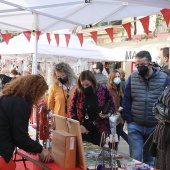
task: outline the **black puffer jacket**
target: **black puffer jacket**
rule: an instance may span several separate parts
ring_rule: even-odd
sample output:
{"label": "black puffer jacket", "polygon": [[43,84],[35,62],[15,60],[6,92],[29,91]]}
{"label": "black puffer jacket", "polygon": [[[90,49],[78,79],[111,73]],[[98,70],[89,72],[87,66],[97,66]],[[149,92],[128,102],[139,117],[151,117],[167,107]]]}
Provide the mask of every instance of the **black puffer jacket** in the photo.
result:
{"label": "black puffer jacket", "polygon": [[152,110],[155,117],[158,121],[160,123],[165,123],[165,120],[170,120],[170,85],[168,85],[165,89],[161,96],[159,97],[158,102],[155,103]]}

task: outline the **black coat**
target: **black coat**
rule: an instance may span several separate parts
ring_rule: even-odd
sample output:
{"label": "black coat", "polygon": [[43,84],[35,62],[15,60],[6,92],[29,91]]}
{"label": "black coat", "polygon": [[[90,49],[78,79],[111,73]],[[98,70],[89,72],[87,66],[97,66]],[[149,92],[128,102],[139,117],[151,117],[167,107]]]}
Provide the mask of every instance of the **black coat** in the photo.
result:
{"label": "black coat", "polygon": [[0,100],[0,156],[1,156],[8,162],[12,157],[15,147],[18,147],[28,152],[37,153],[41,153],[43,148],[40,144],[30,138],[28,134],[28,128],[29,120],[31,112],[31,109],[27,102],[20,97],[18,96],[3,96]]}

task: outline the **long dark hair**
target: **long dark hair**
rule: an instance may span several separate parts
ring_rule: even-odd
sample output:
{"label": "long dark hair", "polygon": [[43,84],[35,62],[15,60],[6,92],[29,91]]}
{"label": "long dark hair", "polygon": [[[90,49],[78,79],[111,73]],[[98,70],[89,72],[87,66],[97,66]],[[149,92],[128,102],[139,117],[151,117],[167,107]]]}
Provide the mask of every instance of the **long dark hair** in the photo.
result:
{"label": "long dark hair", "polygon": [[91,82],[93,88],[94,94],[96,92],[98,84],[97,85],[97,81],[94,75],[91,71],[87,70],[82,72],[81,71],[81,75],[80,73],[77,83],[77,86],[78,90],[80,93],[84,93],[84,90],[82,89],[84,89],[81,84],[82,81],[87,80]]}

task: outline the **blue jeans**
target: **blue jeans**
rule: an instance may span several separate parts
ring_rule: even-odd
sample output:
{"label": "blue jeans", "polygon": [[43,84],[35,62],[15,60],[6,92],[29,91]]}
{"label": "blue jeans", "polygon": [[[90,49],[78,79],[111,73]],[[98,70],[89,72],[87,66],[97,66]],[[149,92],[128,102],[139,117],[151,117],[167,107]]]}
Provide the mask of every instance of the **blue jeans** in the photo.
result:
{"label": "blue jeans", "polygon": [[155,158],[150,156],[146,152],[142,150],[143,145],[154,129],[154,127],[148,127],[139,125],[134,122],[132,122],[127,125],[128,131],[128,138],[130,153],[130,155],[132,158],[145,163],[151,166],[154,166],[155,164]]}

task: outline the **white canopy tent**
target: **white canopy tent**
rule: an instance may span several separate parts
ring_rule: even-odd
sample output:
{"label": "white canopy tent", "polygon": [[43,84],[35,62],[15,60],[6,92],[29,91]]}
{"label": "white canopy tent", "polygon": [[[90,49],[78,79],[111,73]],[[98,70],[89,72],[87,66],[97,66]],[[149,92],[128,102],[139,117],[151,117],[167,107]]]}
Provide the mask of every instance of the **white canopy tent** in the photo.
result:
{"label": "white canopy tent", "polygon": [[[39,60],[48,61],[62,61],[64,60],[68,62],[73,63],[79,59],[84,58],[82,59],[87,59],[93,61],[110,61],[108,60],[115,61],[119,61],[118,57],[114,59],[112,54],[112,50],[89,43],[85,42],[84,42],[82,48],[81,46],[77,36],[73,35],[71,35],[70,41],[68,47],[66,46],[66,42],[64,34],[60,34],[59,39],[59,43],[60,41],[58,48],[57,46],[54,35],[52,33],[51,38],[51,43],[49,44],[46,36],[45,34],[41,36],[40,37],[38,43],[38,47],[37,51]],[[0,55],[5,58],[22,59],[30,54],[34,54],[34,36],[32,35],[29,43],[24,34],[20,34],[20,35],[13,38],[9,41],[8,45],[4,42],[0,44]],[[62,30],[63,31],[59,31],[56,33],[69,33],[68,31]]]}
{"label": "white canopy tent", "polygon": [[163,8],[170,8],[170,2],[165,0],[125,0],[127,1],[119,0],[61,0],[63,1],[50,0],[46,1],[42,0],[19,0],[15,1],[11,0],[0,0],[0,27],[1,31],[6,30],[18,31],[31,30],[39,30],[43,32],[48,32],[61,29],[74,27],[79,26],[88,26],[89,24],[93,25],[100,22],[103,22],[119,20],[129,17],[145,16],[154,14],[159,12]]}
{"label": "white canopy tent", "polygon": [[[129,17],[145,16],[150,15],[157,13],[164,8],[170,8],[170,2],[165,0],[129,0],[124,1],[122,0],[62,0],[62,2],[54,0],[50,0],[46,1],[42,0],[18,0],[14,2],[13,0],[0,0],[0,27],[2,33],[4,30],[13,31],[35,30],[33,31],[39,30],[43,32],[48,32],[56,30],[65,28],[69,28],[79,26],[85,26],[94,25],[98,23],[103,22],[119,20]],[[37,46],[36,35],[35,38],[34,53],[33,64],[33,68],[37,68]],[[36,73],[36,70],[33,71]]]}

